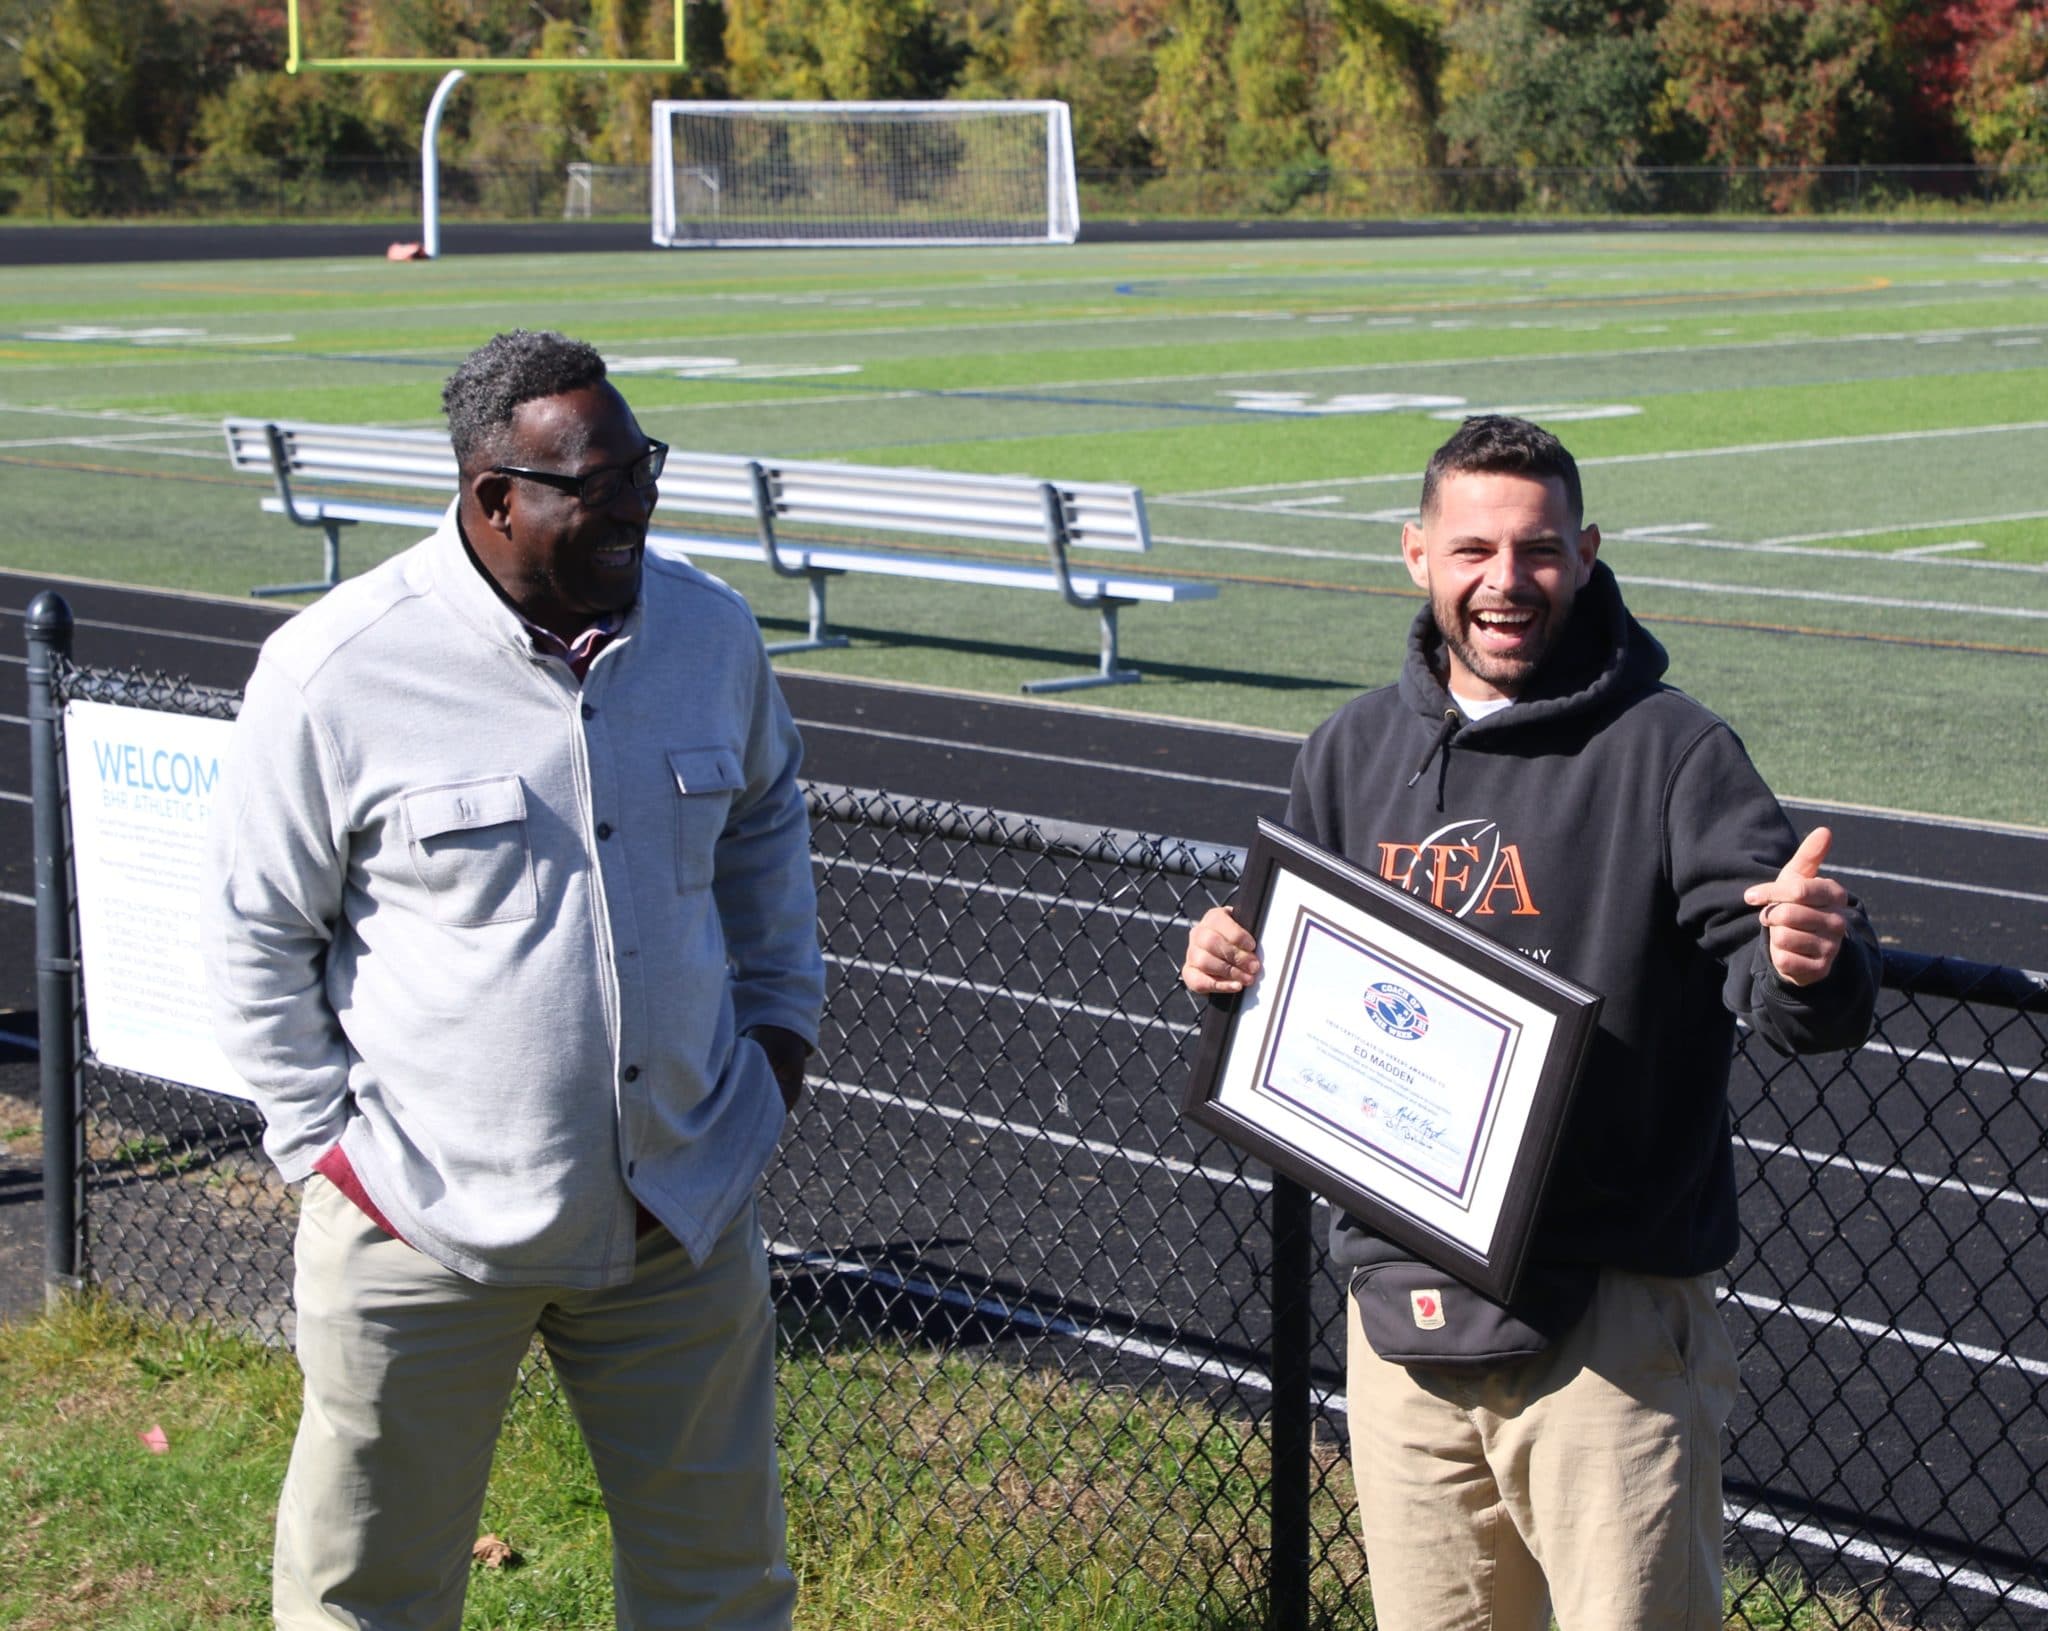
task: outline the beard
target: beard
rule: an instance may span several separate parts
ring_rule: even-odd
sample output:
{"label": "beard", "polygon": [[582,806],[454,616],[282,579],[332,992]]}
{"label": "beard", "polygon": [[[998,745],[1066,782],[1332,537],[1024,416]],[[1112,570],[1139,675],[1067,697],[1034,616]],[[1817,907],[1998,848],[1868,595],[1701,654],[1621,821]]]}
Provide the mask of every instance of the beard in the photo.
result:
{"label": "beard", "polygon": [[[1440,637],[1459,668],[1503,695],[1514,696],[1528,683],[1555,645],[1555,635],[1568,617],[1570,606],[1556,607],[1540,595],[1501,606],[1474,607],[1433,591],[1430,609]],[[1532,613],[1511,650],[1500,650],[1474,629],[1481,612],[1511,611]]]}

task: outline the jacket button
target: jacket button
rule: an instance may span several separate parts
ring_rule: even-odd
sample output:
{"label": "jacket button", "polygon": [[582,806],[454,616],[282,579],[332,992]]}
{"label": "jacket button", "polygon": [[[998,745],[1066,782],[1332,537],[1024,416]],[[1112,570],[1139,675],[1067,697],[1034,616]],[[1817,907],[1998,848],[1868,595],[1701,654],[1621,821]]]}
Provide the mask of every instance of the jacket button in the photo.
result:
{"label": "jacket button", "polygon": [[624,1070],[622,1074],[625,1081],[630,1083],[637,1080],[640,1074],[640,1068],[636,1065],[628,1065]]}
{"label": "jacket button", "polygon": [[595,829],[596,835],[600,840],[606,840],[612,835],[613,827],[607,822],[600,822]]}
{"label": "jacket button", "polygon": [[581,717],[587,720],[595,717],[596,709],[590,704],[586,702],[581,704]]}

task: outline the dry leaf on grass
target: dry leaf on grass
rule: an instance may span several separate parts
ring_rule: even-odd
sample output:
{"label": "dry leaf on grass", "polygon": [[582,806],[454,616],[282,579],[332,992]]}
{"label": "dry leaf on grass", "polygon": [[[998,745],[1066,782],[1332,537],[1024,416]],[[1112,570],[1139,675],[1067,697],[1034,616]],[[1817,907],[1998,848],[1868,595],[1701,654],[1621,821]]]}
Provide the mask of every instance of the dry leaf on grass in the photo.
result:
{"label": "dry leaf on grass", "polygon": [[516,1567],[519,1561],[518,1555],[510,1545],[494,1534],[485,1534],[474,1543],[472,1551],[473,1561],[480,1566],[492,1569]]}

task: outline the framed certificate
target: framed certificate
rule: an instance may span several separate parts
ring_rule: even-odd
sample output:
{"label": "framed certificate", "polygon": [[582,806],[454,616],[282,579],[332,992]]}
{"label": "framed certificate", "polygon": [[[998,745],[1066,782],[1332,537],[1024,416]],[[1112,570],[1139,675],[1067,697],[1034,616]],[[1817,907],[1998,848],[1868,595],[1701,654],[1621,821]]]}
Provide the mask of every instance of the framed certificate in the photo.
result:
{"label": "framed certificate", "polygon": [[1183,1110],[1190,1118],[1344,1208],[1371,1229],[1497,1301],[1513,1295],[1575,1082],[1596,1026],[1602,999],[1273,823],[1262,820],[1248,855],[1236,915],[1258,942],[1262,973],[1250,990],[1212,999]]}

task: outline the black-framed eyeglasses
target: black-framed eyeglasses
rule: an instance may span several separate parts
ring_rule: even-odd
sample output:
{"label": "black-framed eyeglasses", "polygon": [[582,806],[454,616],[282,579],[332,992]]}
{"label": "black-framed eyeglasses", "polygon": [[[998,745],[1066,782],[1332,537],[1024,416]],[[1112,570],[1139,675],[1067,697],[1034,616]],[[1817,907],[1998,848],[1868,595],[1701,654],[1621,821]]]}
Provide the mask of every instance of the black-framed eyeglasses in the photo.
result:
{"label": "black-framed eyeglasses", "polygon": [[611,503],[628,484],[637,491],[644,493],[654,488],[664,468],[669,446],[651,438],[645,451],[629,464],[602,467],[578,476],[521,467],[492,466],[493,473],[523,478],[569,493],[585,508],[600,509]]}

